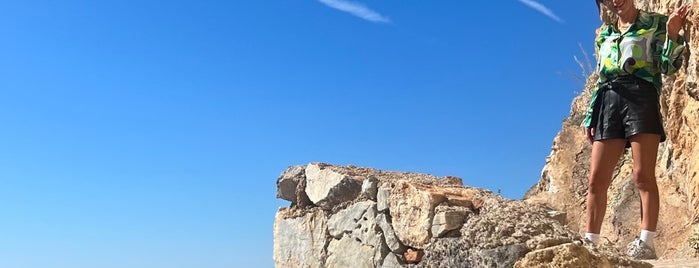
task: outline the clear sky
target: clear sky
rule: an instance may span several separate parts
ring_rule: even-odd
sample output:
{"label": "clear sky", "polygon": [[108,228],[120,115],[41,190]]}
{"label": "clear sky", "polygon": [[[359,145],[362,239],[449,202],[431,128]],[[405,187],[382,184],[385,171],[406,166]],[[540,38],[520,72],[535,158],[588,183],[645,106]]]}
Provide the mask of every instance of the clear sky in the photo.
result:
{"label": "clear sky", "polygon": [[434,1],[417,0],[348,2],[339,0],[227,1],[131,1],[62,1],[6,0],[0,2],[0,124],[0,268],[71,267],[272,267],[273,221],[276,209],[289,203],[275,198],[276,178],[289,165],[321,162],[462,177],[467,185],[502,191],[505,197],[520,198],[538,179],[554,138],[568,114],[572,98],[581,90],[582,83],[556,73],[581,73],[572,56],[580,55],[579,42],[591,53],[595,28],[600,24],[593,1],[540,0]]}

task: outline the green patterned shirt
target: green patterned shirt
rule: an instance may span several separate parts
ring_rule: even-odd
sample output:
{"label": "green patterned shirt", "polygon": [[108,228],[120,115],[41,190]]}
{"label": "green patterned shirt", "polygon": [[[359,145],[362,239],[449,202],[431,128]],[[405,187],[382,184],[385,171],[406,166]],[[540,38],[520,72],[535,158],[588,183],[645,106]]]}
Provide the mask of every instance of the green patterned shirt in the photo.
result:
{"label": "green patterned shirt", "polygon": [[640,11],[635,21],[626,32],[620,33],[613,25],[607,24],[596,40],[598,55],[598,65],[596,70],[599,75],[597,86],[593,90],[593,94],[583,125],[591,128],[592,112],[598,93],[599,86],[615,76],[632,75],[654,84],[659,94],[662,87],[662,81],[661,74],[672,75],[682,66],[681,55],[685,45],[684,39],[680,36],[677,43],[666,37],[666,25],[668,16]]}

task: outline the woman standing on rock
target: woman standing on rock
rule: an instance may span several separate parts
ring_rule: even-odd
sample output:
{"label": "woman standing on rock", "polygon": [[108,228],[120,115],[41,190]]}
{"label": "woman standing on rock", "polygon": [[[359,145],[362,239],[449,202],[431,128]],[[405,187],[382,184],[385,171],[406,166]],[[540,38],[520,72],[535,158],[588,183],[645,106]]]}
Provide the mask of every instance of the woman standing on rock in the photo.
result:
{"label": "woman standing on rock", "polygon": [[666,139],[659,109],[659,94],[662,87],[661,74],[673,75],[682,65],[681,55],[684,48],[684,38],[679,35],[687,14],[687,6],[682,6],[669,16],[651,13],[637,9],[633,0],[595,0],[605,25],[596,41],[598,52],[598,64],[597,71],[599,78],[584,123],[587,138],[592,144],[591,162],[589,176],[589,187],[587,197],[587,231],[585,238],[595,243],[599,243],[599,235],[607,204],[607,191],[612,179],[613,171],[625,148],[631,147],[634,166],[634,179],[641,198],[641,236],[630,244],[626,254],[639,259],[657,259],[653,243],[658,219],[659,203],[659,195],[655,175],[655,169],[659,143]]}

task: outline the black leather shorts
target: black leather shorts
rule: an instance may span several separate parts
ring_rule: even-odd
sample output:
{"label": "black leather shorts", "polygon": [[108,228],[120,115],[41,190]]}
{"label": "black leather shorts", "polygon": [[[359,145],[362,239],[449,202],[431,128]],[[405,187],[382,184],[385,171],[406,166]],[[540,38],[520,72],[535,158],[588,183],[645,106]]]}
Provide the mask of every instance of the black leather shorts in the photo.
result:
{"label": "black leather shorts", "polygon": [[600,85],[598,89],[598,95],[594,104],[592,118],[594,123],[590,125],[595,128],[594,140],[619,139],[627,139],[627,148],[630,146],[628,138],[634,135],[644,133],[657,134],[661,136],[661,142],[666,140],[666,136],[664,130],[660,111],[659,100],[657,90],[653,84],[647,81],[631,76],[618,77]]}

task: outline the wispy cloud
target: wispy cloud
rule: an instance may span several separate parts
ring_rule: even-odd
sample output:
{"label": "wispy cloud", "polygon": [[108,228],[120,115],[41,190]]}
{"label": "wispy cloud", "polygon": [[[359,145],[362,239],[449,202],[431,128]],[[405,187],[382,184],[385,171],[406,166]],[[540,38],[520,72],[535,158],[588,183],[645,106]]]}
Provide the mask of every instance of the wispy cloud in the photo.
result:
{"label": "wispy cloud", "polygon": [[539,12],[560,23],[561,23],[565,22],[559,17],[551,10],[545,6],[540,3],[533,0],[518,0],[518,1]]}
{"label": "wispy cloud", "polygon": [[317,0],[320,2],[332,8],[349,13],[353,15],[368,21],[379,23],[389,23],[392,21],[390,19],[372,10],[361,3],[348,1],[344,0]]}

